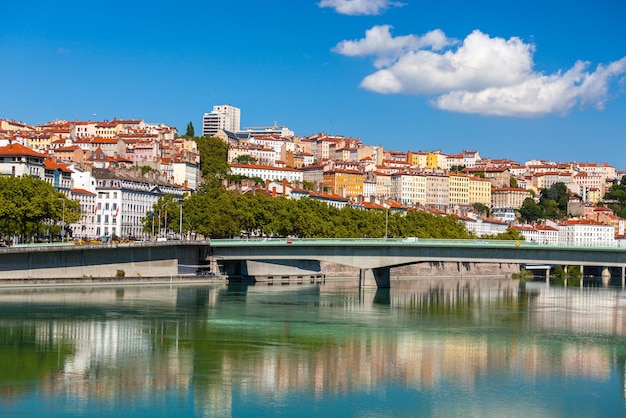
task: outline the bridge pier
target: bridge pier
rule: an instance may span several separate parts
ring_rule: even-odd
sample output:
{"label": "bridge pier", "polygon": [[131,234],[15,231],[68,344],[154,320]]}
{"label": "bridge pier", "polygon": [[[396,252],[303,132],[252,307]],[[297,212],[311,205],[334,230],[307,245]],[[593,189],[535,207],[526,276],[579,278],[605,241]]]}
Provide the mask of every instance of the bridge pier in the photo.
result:
{"label": "bridge pier", "polygon": [[603,287],[608,287],[611,277],[611,272],[609,268],[607,267],[603,267],[601,275]]}
{"label": "bridge pier", "polygon": [[584,266],[582,265],[580,265],[580,286],[581,290],[583,288],[584,278]]}
{"label": "bridge pier", "polygon": [[390,267],[382,267],[380,268],[364,269],[360,269],[359,274],[359,288],[390,288]]}

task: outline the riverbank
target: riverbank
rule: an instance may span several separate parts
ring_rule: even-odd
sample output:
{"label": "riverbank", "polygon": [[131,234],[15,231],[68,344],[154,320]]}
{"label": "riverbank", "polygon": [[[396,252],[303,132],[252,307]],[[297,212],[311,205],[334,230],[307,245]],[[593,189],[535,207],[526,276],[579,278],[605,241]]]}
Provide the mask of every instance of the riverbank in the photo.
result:
{"label": "riverbank", "polygon": [[226,276],[208,276],[186,275],[176,275],[178,276],[158,277],[137,277],[121,278],[117,277],[71,278],[41,279],[0,279],[0,288],[29,287],[78,286],[125,286],[142,285],[195,284],[224,284],[228,283]]}

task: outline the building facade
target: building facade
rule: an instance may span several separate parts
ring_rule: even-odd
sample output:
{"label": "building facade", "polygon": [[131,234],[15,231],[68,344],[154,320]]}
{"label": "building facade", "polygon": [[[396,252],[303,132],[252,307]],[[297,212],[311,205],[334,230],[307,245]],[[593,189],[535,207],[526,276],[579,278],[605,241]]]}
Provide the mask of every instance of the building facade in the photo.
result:
{"label": "building facade", "polygon": [[224,105],[216,105],[210,113],[205,113],[203,117],[202,130],[202,136],[214,136],[221,130],[233,132],[238,132],[240,129],[240,116],[241,112],[240,109],[225,103]]}

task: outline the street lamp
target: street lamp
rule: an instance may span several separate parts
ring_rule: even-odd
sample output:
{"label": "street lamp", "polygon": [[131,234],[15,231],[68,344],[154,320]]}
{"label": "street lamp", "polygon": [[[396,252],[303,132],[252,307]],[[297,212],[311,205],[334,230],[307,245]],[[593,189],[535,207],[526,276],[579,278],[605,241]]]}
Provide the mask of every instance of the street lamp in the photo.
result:
{"label": "street lamp", "polygon": [[385,220],[385,239],[389,238],[388,237],[388,213],[389,205],[385,203],[385,205],[384,205],[386,210],[385,215],[386,213]]}
{"label": "street lamp", "polygon": [[181,200],[180,205],[180,212],[179,229],[180,239],[183,240],[182,230],[183,212],[183,204]]}
{"label": "street lamp", "polygon": [[61,234],[62,242],[64,242],[65,233],[64,224],[64,218],[65,206],[65,202],[63,198],[62,201],[62,219],[61,228],[62,226]]}

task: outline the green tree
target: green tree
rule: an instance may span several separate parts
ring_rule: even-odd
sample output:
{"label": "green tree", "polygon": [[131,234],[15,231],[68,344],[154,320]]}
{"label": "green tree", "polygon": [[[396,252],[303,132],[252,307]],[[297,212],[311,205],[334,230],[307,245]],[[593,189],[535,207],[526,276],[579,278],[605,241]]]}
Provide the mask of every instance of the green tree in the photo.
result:
{"label": "green tree", "polygon": [[570,194],[565,183],[559,182],[554,184],[548,189],[543,189],[540,198],[540,206],[543,200],[553,200],[557,205],[558,210],[562,216],[567,216],[567,206],[569,199]]}
{"label": "green tree", "polygon": [[238,164],[255,164],[257,163],[257,159],[247,154],[242,154],[233,159],[233,163]]}
{"label": "green tree", "polygon": [[200,166],[205,184],[205,188],[212,188],[221,187],[221,180],[225,178],[230,171],[227,160],[228,148],[227,144],[218,138],[212,137],[195,138],[198,145],[198,149],[200,156]]}
{"label": "green tree", "polygon": [[531,223],[535,222],[543,217],[543,212],[541,207],[531,198],[526,198],[523,203],[522,207],[519,210],[520,218],[527,222],[527,223]]}
{"label": "green tree", "polygon": [[519,231],[512,228],[508,228],[505,232],[495,235],[493,235],[482,237],[486,239],[501,240],[507,240],[524,241],[525,237]]}
{"label": "green tree", "polygon": [[76,222],[81,218],[80,205],[78,201],[68,199],[64,194],[56,191],[52,185],[43,180],[29,176],[22,177],[0,177],[0,228],[3,233],[11,235],[16,234],[24,240],[33,235],[41,233],[46,227],[51,233],[60,234],[63,221],[66,227],[70,223]]}
{"label": "green tree", "polygon": [[486,205],[477,202],[472,205],[473,207],[476,211],[480,215],[488,217],[491,215],[491,211],[489,207]]}
{"label": "green tree", "polygon": [[166,236],[172,233],[178,233],[180,229],[181,202],[172,195],[167,194],[161,197],[153,207],[151,211],[147,212],[145,217],[142,219],[144,232],[152,232],[154,223],[154,232],[157,234]]}
{"label": "green tree", "polygon": [[195,135],[195,133],[193,125],[191,121],[190,121],[187,126],[186,131],[186,136],[190,137],[194,137]]}
{"label": "green tree", "polygon": [[516,178],[514,177],[510,177],[509,182],[509,186],[513,188],[518,188],[518,183]]}

